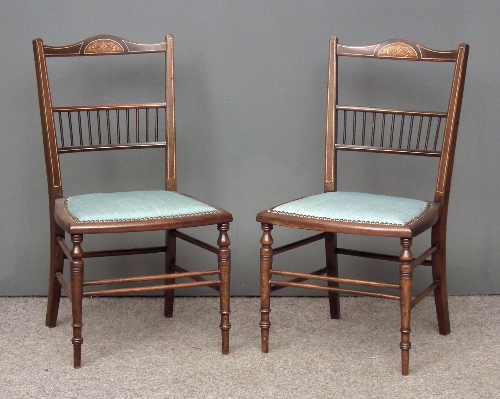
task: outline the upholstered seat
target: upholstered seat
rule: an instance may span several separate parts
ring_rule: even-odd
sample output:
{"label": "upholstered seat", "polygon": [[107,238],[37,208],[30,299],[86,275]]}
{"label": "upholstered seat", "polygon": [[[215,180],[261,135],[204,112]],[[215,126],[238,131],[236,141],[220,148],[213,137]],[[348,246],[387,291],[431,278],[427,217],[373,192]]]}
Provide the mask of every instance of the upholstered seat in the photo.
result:
{"label": "upholstered seat", "polygon": [[258,218],[267,220],[276,225],[288,226],[292,223],[303,229],[316,230],[321,229],[321,231],[364,235],[373,235],[376,230],[378,235],[389,237],[411,237],[431,227],[437,219],[441,207],[439,203],[399,197],[358,192],[346,192],[337,191],[323,193],[302,198],[279,205],[259,213]]}
{"label": "upholstered seat", "polygon": [[323,193],[302,198],[271,208],[269,212],[293,216],[341,222],[350,222],[402,226],[407,225],[423,216],[430,206],[430,202],[406,198],[355,192],[342,192],[338,191]]}
{"label": "upholstered seat", "polygon": [[76,223],[95,222],[132,221],[158,219],[177,217],[187,217],[220,212],[219,210],[207,204],[185,195],[176,192],[161,190],[155,191],[141,191],[86,194],[70,197],[65,200],[65,211]]}

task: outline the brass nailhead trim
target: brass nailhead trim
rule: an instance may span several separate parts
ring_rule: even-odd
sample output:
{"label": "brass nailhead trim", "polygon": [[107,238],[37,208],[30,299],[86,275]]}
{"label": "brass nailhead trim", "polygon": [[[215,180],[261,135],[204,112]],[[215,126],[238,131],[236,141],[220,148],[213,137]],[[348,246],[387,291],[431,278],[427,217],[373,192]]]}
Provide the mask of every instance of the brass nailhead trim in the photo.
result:
{"label": "brass nailhead trim", "polygon": [[273,209],[268,209],[268,212],[273,213],[289,216],[295,217],[299,217],[309,219],[322,220],[339,222],[358,223],[370,224],[377,225],[400,226],[406,226],[417,221],[419,219],[427,212],[431,205],[432,204],[428,203],[427,204],[423,211],[416,217],[404,224],[377,222],[343,219],[338,219],[323,217],[318,217],[287,212],[277,211]]}
{"label": "brass nailhead trim", "polygon": [[167,219],[179,217],[183,217],[204,215],[209,214],[218,213],[221,211],[217,210],[204,212],[193,213],[189,214],[182,214],[170,216],[162,216],[141,218],[121,219],[96,220],[83,221],[75,217],[69,210],[67,202],[69,200],[65,199],[64,208],[65,212],[69,218],[76,223],[88,223],[111,222],[128,222],[146,220],[154,220]]}

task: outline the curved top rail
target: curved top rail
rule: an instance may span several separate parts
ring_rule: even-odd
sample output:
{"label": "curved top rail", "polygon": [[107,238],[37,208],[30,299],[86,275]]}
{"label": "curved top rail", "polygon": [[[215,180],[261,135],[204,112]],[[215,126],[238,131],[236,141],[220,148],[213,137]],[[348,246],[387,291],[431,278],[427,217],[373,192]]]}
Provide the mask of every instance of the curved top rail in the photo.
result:
{"label": "curved top rail", "polygon": [[458,55],[458,50],[451,50],[443,51],[428,48],[410,40],[399,38],[395,38],[380,43],[366,46],[350,46],[339,44],[337,46],[337,54],[342,56],[361,57],[384,59],[395,59],[419,61],[430,61],[455,62]]}
{"label": "curved top rail", "polygon": [[[140,54],[141,53],[166,52],[166,42],[150,44],[145,44],[133,42],[122,38],[110,35],[102,34],[93,36],[76,43],[63,46],[51,46],[43,45],[45,56],[49,57],[54,56],[75,56],[88,55],[92,56],[99,55]],[[43,43],[42,39],[36,39],[35,42]]]}

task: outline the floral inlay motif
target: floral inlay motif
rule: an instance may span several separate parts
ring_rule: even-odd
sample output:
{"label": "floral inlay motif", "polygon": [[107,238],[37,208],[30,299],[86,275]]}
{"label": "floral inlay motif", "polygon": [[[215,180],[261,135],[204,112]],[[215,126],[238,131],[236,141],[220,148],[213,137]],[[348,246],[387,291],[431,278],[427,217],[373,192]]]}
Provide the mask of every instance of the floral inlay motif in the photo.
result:
{"label": "floral inlay motif", "polygon": [[418,57],[417,52],[410,46],[403,43],[394,43],[388,45],[384,47],[380,50],[378,55],[381,57],[409,58],[413,59]]}
{"label": "floral inlay motif", "polygon": [[109,53],[123,53],[124,51],[123,47],[115,41],[107,39],[100,39],[92,42],[87,45],[84,51],[85,54],[92,53],[98,54]]}

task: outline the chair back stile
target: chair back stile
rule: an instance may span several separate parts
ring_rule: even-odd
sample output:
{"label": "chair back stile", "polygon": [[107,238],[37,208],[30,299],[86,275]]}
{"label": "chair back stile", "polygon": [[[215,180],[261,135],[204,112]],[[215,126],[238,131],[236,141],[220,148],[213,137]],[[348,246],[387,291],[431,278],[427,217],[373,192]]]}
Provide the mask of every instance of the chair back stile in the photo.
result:
{"label": "chair back stile", "polygon": [[166,60],[166,74],[165,79],[166,91],[166,115],[165,128],[167,138],[166,143],[167,146],[165,154],[167,158],[165,161],[166,169],[166,190],[177,191],[177,177],[176,154],[176,138],[175,115],[175,98],[174,75],[174,49],[173,36],[169,35],[165,38],[166,44],[166,50],[165,54]]}
{"label": "chair back stile", "polygon": [[463,96],[467,62],[469,49],[467,45],[461,44],[457,52],[456,62],[447,114],[448,116],[446,123],[438,175],[436,186],[436,193],[435,202],[443,203],[444,207],[447,209],[448,200],[450,192],[451,183],[457,136]]}
{"label": "chair back stile", "polygon": [[[54,199],[63,197],[61,173],[58,150],[58,145],[55,130],[55,124],[52,109],[52,103],[48,78],[46,61],[44,51],[44,46],[41,39],[36,39],[33,44],[37,82],[39,90],[39,102],[45,158],[50,210],[53,214],[54,203]],[[51,214],[51,220],[54,219]]]}

